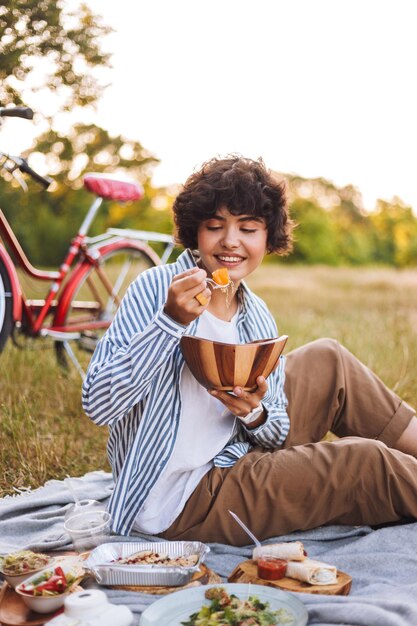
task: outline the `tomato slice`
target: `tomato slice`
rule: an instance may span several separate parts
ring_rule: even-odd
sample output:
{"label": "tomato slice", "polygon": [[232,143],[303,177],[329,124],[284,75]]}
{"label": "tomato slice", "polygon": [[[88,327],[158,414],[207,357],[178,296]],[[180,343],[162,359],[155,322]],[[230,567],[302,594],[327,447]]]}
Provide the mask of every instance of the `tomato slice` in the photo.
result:
{"label": "tomato slice", "polygon": [[56,575],[61,576],[66,582],[66,577],[64,572],[62,568],[59,566],[55,567],[55,571],[54,569]]}
{"label": "tomato slice", "polygon": [[54,576],[44,583],[42,583],[36,587],[36,591],[54,591],[60,593],[66,589],[67,585],[66,581],[62,577],[58,576]]}
{"label": "tomato slice", "polygon": [[65,574],[63,570],[59,565],[54,570],[54,574],[47,580],[43,582],[36,586],[36,591],[39,592],[46,591],[50,591],[54,592],[61,593],[66,589],[68,585],[67,580]]}

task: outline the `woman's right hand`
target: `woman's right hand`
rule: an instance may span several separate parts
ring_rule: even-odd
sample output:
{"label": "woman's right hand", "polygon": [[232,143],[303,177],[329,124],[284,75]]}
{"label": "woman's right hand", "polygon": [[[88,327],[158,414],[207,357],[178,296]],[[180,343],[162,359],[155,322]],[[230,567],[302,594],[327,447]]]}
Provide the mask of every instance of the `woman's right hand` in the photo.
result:
{"label": "woman's right hand", "polygon": [[[164,308],[165,313],[174,320],[183,325],[187,325],[203,313],[209,304],[211,297],[211,291],[207,286],[205,279],[207,275],[206,271],[200,268],[196,267],[174,277],[168,291],[167,301]],[[207,301],[205,305],[201,305],[195,296],[202,293]]]}

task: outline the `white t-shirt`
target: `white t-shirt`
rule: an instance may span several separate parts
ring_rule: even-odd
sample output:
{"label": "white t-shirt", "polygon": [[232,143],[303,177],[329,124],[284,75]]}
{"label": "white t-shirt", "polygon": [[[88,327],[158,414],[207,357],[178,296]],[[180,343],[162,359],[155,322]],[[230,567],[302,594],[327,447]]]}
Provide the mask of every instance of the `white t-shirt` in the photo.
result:
{"label": "white t-shirt", "polygon": [[[182,406],[178,432],[172,455],[167,464],[165,469],[151,491],[142,509],[135,520],[134,530],[146,533],[155,534],[166,530],[175,520],[183,509],[186,502],[202,478],[213,466],[213,459],[225,446],[232,435],[235,418],[220,401],[208,394],[207,390],[199,384],[185,363],[181,376],[180,387]],[[200,337],[230,343],[238,343],[237,312],[229,322],[220,319],[205,311],[199,319],[196,335]]]}

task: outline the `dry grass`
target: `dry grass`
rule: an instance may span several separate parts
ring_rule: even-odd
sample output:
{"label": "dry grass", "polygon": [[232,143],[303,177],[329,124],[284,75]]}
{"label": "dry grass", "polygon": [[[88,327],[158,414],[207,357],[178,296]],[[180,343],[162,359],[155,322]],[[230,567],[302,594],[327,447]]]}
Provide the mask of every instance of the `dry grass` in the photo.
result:
{"label": "dry grass", "polygon": [[109,469],[106,458],[105,447],[108,429],[95,427],[83,413],[80,400],[81,379],[77,373],[71,372],[68,376],[57,366],[52,349],[37,349],[19,350],[9,344],[0,359],[0,496],[23,488],[39,486],[51,478],[63,479],[66,474],[81,475],[92,469]]}
{"label": "dry grass", "polygon": [[[284,267],[275,265],[264,265],[247,281],[267,303],[277,320],[280,332],[289,335],[288,351],[317,337],[327,336],[335,338],[345,345],[411,404],[417,405],[415,378],[417,370],[417,273],[409,270]],[[48,346],[42,341],[27,350],[19,350],[10,344],[0,358],[0,496],[18,489],[38,486],[51,478],[62,479],[66,474],[79,475],[94,469],[109,469],[105,454],[106,430],[93,425],[83,413],[80,400],[80,379],[74,371],[68,377],[57,367],[52,349],[38,349]]]}
{"label": "dry grass", "polygon": [[324,267],[287,267],[272,265],[264,265],[248,281],[252,288],[263,297],[277,321],[280,333],[289,335],[287,351],[319,337],[331,337],[337,339],[374,371],[392,388],[407,401],[417,407],[416,375],[417,371],[417,272],[411,270],[334,268]]}

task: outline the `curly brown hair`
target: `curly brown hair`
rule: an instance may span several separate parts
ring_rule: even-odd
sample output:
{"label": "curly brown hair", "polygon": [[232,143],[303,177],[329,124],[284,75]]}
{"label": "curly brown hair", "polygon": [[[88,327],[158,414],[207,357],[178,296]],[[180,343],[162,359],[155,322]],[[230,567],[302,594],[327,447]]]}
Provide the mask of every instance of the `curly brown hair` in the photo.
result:
{"label": "curly brown hair", "polygon": [[235,155],[224,158],[214,158],[204,163],[200,170],[190,176],[175,201],[173,207],[177,241],[187,248],[196,249],[198,245],[197,240],[198,229],[202,221],[211,219],[219,208],[226,207],[233,215],[251,215],[265,219],[268,233],[267,240],[267,251],[284,255],[292,250],[292,231],[295,223],[289,218],[285,182],[277,179],[266,167],[262,159],[254,160]]}

